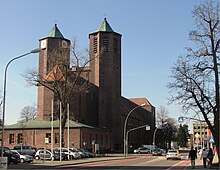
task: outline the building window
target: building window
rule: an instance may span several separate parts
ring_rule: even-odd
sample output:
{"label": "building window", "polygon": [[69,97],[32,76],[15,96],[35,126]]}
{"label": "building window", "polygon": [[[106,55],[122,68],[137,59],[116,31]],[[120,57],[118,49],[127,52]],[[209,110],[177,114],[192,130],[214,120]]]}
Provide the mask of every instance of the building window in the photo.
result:
{"label": "building window", "polygon": [[108,143],[108,135],[106,135],[106,146]]}
{"label": "building window", "polygon": [[118,42],[116,38],[114,38],[113,42],[114,40],[114,52],[117,53],[118,51]]}
{"label": "building window", "polygon": [[97,37],[94,37],[93,42],[93,52],[96,53],[97,53]]}
{"label": "building window", "polygon": [[101,135],[101,146],[103,143],[103,135]]}
{"label": "building window", "polygon": [[104,36],[103,39],[103,50],[105,51],[109,51],[109,48],[108,50],[109,47],[108,48],[109,45],[109,40],[108,36]]}
{"label": "building window", "polygon": [[90,144],[92,144],[92,134],[90,132]]}
{"label": "building window", "polygon": [[59,133],[55,133],[55,142],[56,144],[59,143]]}
{"label": "building window", "polygon": [[9,134],[9,144],[13,144],[15,142],[14,139],[14,134]]}
{"label": "building window", "polygon": [[17,144],[22,144],[23,142],[23,134],[18,134],[17,139]]}
{"label": "building window", "polygon": [[98,143],[98,136],[99,135],[95,134],[95,142]]}
{"label": "building window", "polygon": [[[51,143],[51,133],[46,133],[46,138],[47,138],[49,143]],[[45,142],[46,144],[46,140],[45,138]]]}

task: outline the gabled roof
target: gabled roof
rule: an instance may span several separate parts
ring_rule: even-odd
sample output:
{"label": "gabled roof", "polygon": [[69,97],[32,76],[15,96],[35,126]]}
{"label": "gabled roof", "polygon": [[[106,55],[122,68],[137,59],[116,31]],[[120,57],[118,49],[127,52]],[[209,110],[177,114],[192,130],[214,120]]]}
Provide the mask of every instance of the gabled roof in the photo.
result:
{"label": "gabled roof", "polygon": [[55,24],[55,25],[50,32],[49,31],[48,37],[60,38],[64,38],[64,37],[60,31],[57,26],[57,24]]}
{"label": "gabled roof", "polygon": [[154,106],[145,98],[129,98],[127,99],[138,105],[145,104],[147,106]]}
{"label": "gabled roof", "polygon": [[[6,126],[5,129],[40,129],[51,128],[51,121],[47,121],[39,120],[35,119],[37,120],[32,120],[27,122],[19,123]],[[84,127],[91,128],[95,128],[91,126],[90,126],[74,121],[70,120],[69,125],[70,123],[70,127],[75,128],[80,128]],[[54,121],[53,126],[54,128],[58,128],[59,126],[59,120],[55,120],[57,121]],[[66,126],[67,128],[67,124],[66,122]]]}
{"label": "gabled roof", "polygon": [[65,79],[63,75],[61,70],[58,65],[55,65],[53,69],[46,75],[44,79],[48,81],[56,81],[54,80],[59,81],[65,81]]}
{"label": "gabled roof", "polygon": [[113,30],[107,21],[105,17],[103,21],[104,22],[102,22],[97,31],[98,32],[102,31],[103,32],[115,32]]}

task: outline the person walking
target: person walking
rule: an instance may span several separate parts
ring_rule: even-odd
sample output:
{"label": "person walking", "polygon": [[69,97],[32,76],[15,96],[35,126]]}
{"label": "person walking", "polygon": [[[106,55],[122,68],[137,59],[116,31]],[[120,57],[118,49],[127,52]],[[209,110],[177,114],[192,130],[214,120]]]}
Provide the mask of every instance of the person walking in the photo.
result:
{"label": "person walking", "polygon": [[210,168],[212,165],[212,164],[214,156],[212,148],[210,148],[208,152],[207,159],[208,157],[210,164]]}
{"label": "person walking", "polygon": [[194,170],[195,167],[195,159],[197,159],[197,154],[196,149],[195,151],[193,147],[192,146],[190,152],[189,150],[189,154],[188,158],[191,159],[191,165]]}
{"label": "person walking", "polygon": [[200,159],[203,159],[203,165],[205,169],[206,167],[206,162],[208,153],[205,148],[204,150],[203,148]]}

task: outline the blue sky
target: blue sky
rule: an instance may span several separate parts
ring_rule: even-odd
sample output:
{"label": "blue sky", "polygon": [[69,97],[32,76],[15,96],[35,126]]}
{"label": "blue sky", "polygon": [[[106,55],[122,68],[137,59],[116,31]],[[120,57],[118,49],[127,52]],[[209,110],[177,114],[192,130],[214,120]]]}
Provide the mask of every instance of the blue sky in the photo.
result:
{"label": "blue sky", "polygon": [[[105,17],[115,32],[122,34],[122,95],[126,97],[145,97],[157,108],[162,105],[167,108],[171,117],[176,118],[181,115],[181,109],[177,104],[167,105],[169,94],[166,85],[170,80],[171,68],[176,61],[178,56],[185,53],[185,47],[191,46],[188,37],[189,31],[195,27],[191,12],[196,4],[200,4],[201,0],[110,0],[34,0],[23,0],[19,1],[13,0],[0,0],[0,20],[1,24],[0,29],[1,39],[0,43],[1,47],[0,54],[0,88],[3,93],[3,81],[4,69],[8,61],[17,56],[39,47],[39,39],[46,37],[56,22],[64,37],[71,40],[76,35],[80,49],[88,48],[89,43],[88,34],[97,30],[97,29]],[[22,76],[27,68],[38,68],[38,54],[33,54],[13,62],[9,67],[7,80],[6,121],[7,125],[18,121],[22,108],[28,105],[37,104],[37,87],[29,87]]]}

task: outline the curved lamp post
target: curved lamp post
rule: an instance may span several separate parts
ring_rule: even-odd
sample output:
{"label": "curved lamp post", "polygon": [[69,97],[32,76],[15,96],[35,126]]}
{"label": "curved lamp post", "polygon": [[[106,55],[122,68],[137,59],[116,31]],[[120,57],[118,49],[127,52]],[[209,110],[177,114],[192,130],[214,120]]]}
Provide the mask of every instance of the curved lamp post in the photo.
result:
{"label": "curved lamp post", "polygon": [[126,135],[126,127],[128,118],[132,112],[136,109],[140,107],[142,107],[146,105],[145,103],[142,104],[137,106],[130,110],[131,111],[127,114],[124,124],[124,155],[126,159],[126,148],[127,144]]}
{"label": "curved lamp post", "polygon": [[3,157],[4,141],[4,132],[5,124],[4,126],[5,122],[5,112],[6,96],[6,92],[7,76],[7,71],[9,66],[13,61],[24,57],[30,54],[34,53],[38,53],[42,50],[44,49],[37,49],[39,48],[35,49],[29,52],[22,55],[16,57],[10,60],[7,64],[4,71],[4,84],[3,99],[3,106],[2,121],[2,135],[1,150],[1,157]]}
{"label": "curved lamp post", "polygon": [[[155,149],[155,141],[156,131],[158,130],[158,126],[154,131],[153,138],[153,149]],[[163,122],[162,125],[168,124],[167,123],[167,122]]]}
{"label": "curved lamp post", "polygon": [[150,130],[150,126],[147,124],[145,125],[143,125],[135,128],[129,129],[126,133],[126,139],[127,143],[126,150],[126,156],[128,153],[128,142],[129,140],[128,139],[129,135],[128,137],[129,132],[140,129],[141,128],[147,127],[146,128],[146,130]]}

